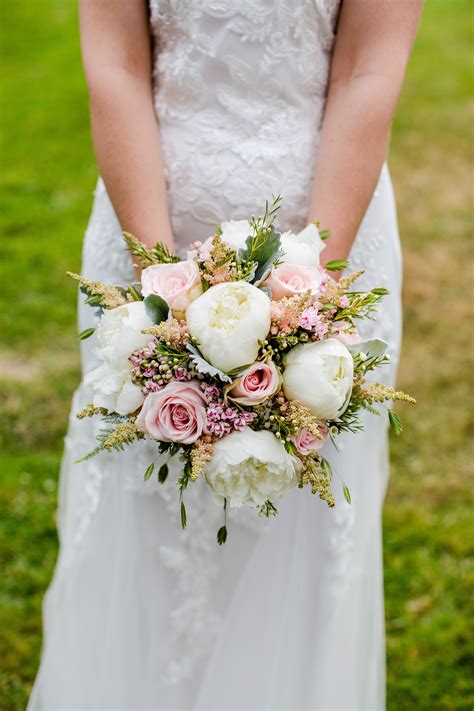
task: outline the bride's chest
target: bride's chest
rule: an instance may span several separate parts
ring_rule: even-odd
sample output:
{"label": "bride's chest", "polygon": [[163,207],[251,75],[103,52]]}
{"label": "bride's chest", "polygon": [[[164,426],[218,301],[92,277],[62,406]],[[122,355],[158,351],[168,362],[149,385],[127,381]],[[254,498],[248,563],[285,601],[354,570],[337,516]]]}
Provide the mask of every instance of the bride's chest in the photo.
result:
{"label": "bride's chest", "polygon": [[315,45],[325,51],[330,51],[332,47],[340,0],[149,0],[151,30],[161,50],[167,50],[188,55],[190,47],[199,52],[214,56],[235,52],[256,52],[265,53],[279,59]]}

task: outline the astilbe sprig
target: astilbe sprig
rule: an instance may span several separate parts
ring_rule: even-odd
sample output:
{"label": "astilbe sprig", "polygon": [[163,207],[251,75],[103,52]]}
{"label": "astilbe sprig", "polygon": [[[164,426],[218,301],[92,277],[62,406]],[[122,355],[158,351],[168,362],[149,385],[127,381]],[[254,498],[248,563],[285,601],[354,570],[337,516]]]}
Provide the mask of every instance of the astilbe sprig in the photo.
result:
{"label": "astilbe sprig", "polygon": [[99,414],[104,416],[108,414],[108,410],[105,408],[96,406],[92,403],[90,403],[81,410],[76,414],[77,419],[82,419],[92,417]]}
{"label": "astilbe sprig", "polygon": [[112,309],[125,304],[132,300],[132,296],[128,297],[119,287],[96,280],[90,280],[78,274],[69,271],[65,273],[71,278],[80,284],[81,288],[88,296],[88,303],[100,306],[107,309]]}
{"label": "astilbe sprig", "polygon": [[307,407],[297,400],[287,400],[281,393],[278,400],[279,411],[290,428],[296,432],[302,429],[305,429],[319,439],[324,439],[320,428],[321,423],[311,412]]}
{"label": "astilbe sprig", "polygon": [[331,508],[335,506],[335,502],[331,487],[332,476],[330,468],[326,464],[325,460],[318,456],[312,457],[311,456],[300,459],[301,465],[298,475],[298,485],[300,489],[309,484],[312,494],[318,494],[321,500],[325,501]]}
{"label": "astilbe sprig", "polygon": [[251,265],[244,266],[239,259],[237,253],[223,241],[219,234],[215,234],[211,241],[211,247],[208,255],[201,261],[198,256],[197,262],[201,272],[202,278],[209,287],[220,283],[244,280],[251,270]]}
{"label": "astilbe sprig", "polygon": [[401,401],[416,405],[416,400],[412,397],[402,391],[397,391],[393,388],[380,383],[374,383],[360,389],[361,396],[367,404],[382,403],[388,401]]}
{"label": "astilbe sprig", "polygon": [[171,346],[176,349],[185,350],[190,340],[192,340],[185,320],[172,319],[171,321],[164,321],[145,330],[144,333],[152,335],[158,340],[162,341],[167,345]]}
{"label": "astilbe sprig", "polygon": [[282,339],[295,332],[299,329],[302,315],[307,308],[311,307],[313,300],[312,294],[308,291],[303,294],[300,294],[289,297],[284,297],[278,301],[271,300],[271,326],[270,333],[272,337]]}
{"label": "astilbe sprig", "polygon": [[103,443],[103,448],[107,450],[108,449],[122,450],[126,446],[138,439],[142,439],[144,435],[136,426],[135,422],[130,421],[120,423],[112,430]]}
{"label": "astilbe sprig", "polygon": [[208,463],[212,458],[214,451],[213,438],[209,435],[204,435],[193,444],[190,455],[191,467],[190,479],[195,482],[199,477]]}

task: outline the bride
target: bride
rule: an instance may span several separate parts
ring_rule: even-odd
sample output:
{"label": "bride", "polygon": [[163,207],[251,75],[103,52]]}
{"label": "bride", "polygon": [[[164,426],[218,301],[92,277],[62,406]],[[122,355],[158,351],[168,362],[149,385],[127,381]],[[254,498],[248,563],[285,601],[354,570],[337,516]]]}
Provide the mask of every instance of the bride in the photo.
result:
{"label": "bride", "polygon": [[[401,260],[394,201],[385,159],[393,114],[421,10],[421,0],[168,0],[80,0],[82,51],[90,98],[94,146],[101,175],[84,244],[82,273],[89,278],[125,284],[133,279],[133,266],[121,239],[122,227],[150,245],[159,239],[178,252],[194,240],[207,238],[221,220],[259,214],[272,193],[284,195],[278,226],[298,231],[315,218],[333,233],[322,256],[325,261],[349,256],[351,267],[365,269],[362,288],[385,284],[390,291],[375,322],[369,322],[363,335],[376,335],[388,341],[392,358],[386,381],[394,380],[400,343]],[[44,639],[41,665],[29,703],[29,710],[241,709],[381,709],[384,705],[384,638],[381,527],[381,510],[387,479],[386,420],[369,416],[364,434],[341,436],[342,446],[327,453],[337,473],[351,487],[352,505],[336,492],[336,509],[330,510],[314,496],[288,496],[275,519],[265,521],[239,513],[231,522],[228,544],[217,547],[214,534],[222,512],[197,485],[193,487],[188,528],[181,532],[172,475],[164,485],[143,479],[152,446],[142,442],[122,454],[104,453],[81,464],[74,463],[94,446],[97,424],[72,417],[65,443],[58,516],[60,555],[44,605]],[[93,338],[82,343],[83,382],[74,396],[73,414],[92,400],[86,374],[96,365]],[[94,323],[94,313],[80,301],[80,330]]]}

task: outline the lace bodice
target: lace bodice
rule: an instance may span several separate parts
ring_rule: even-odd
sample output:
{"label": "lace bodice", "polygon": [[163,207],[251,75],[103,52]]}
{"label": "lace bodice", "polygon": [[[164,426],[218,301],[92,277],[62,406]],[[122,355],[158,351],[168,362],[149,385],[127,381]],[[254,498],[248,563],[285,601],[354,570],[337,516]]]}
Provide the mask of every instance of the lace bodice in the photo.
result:
{"label": "lace bodice", "polygon": [[232,0],[150,0],[150,24],[155,41],[154,66],[156,109],[161,129],[173,225],[178,242],[189,243],[189,233],[195,237],[208,237],[209,229],[224,218],[244,216],[261,211],[265,199],[278,192],[286,197],[280,218],[284,227],[301,228],[304,224],[316,142],[325,100],[329,66],[339,0],[247,0],[237,3]]}

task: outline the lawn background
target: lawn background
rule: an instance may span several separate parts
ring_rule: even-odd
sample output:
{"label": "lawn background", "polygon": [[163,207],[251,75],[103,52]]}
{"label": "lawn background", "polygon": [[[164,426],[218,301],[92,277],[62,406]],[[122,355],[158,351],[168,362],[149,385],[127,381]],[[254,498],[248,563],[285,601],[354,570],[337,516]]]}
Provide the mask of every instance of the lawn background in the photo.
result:
{"label": "lawn background", "polygon": [[[472,307],[471,230],[473,166],[472,137],[473,2],[469,0],[428,0],[394,126],[390,163],[396,189],[405,259],[405,339],[399,384],[419,398],[417,409],[400,409],[408,429],[401,438],[392,441],[392,474],[384,521],[389,709],[471,709],[474,705],[472,642],[469,611],[472,587],[472,431],[469,415],[471,397]],[[79,57],[76,2],[72,0],[0,0],[2,72],[0,96],[2,182],[0,292],[1,334],[0,357],[0,417],[1,439],[0,504],[1,571],[0,610],[0,709],[23,709],[38,663],[41,639],[40,602],[51,575],[57,551],[54,517],[58,468],[71,394],[79,379],[78,347],[75,338],[75,288],[63,275],[67,268],[79,270],[82,235],[88,218],[96,174],[89,133],[86,95]]]}

